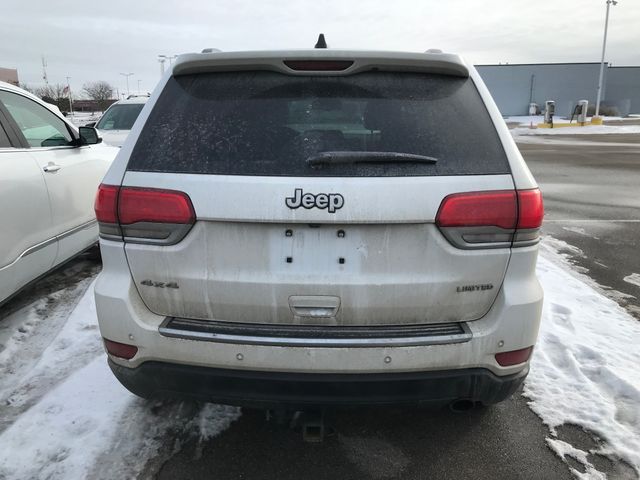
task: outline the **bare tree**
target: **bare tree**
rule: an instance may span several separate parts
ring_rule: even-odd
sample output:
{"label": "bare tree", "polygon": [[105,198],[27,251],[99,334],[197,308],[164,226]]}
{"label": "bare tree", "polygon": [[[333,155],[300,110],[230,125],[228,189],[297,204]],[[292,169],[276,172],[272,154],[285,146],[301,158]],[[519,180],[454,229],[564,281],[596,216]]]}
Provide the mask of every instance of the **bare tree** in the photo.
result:
{"label": "bare tree", "polygon": [[57,106],[62,111],[68,111],[69,107],[68,94],[66,90],[66,86],[62,84],[50,84],[43,87],[39,87],[34,90],[34,93],[44,101]]}
{"label": "bare tree", "polygon": [[90,82],[83,85],[83,92],[91,99],[96,101],[100,110],[104,111],[110,103],[108,102],[112,97],[114,88],[106,81],[96,81],[94,82]]}
{"label": "bare tree", "polygon": [[30,93],[34,94],[34,89],[27,84],[25,83],[20,83],[19,87],[24,90]]}

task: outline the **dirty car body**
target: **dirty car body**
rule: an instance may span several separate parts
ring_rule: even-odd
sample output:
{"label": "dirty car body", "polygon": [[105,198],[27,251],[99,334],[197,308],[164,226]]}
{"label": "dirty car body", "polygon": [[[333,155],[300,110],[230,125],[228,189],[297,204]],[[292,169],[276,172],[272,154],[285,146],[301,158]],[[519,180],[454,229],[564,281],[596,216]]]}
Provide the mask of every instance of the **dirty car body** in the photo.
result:
{"label": "dirty car body", "polygon": [[541,195],[482,80],[458,55],[438,53],[404,53],[322,50],[189,54],[180,56],[147,103],[103,182],[96,201],[104,268],[95,286],[97,311],[112,371],[129,390],[144,397],[188,396],[222,403],[271,407],[450,402],[462,399],[491,404],[505,399],[524,381],[539,325],[543,294],[535,274],[542,209]]}

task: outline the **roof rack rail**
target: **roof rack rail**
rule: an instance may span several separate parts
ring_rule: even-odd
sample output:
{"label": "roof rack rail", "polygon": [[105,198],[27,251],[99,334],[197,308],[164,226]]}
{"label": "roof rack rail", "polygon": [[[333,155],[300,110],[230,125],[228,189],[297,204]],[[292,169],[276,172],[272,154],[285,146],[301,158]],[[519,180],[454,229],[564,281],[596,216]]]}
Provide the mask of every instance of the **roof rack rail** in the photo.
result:
{"label": "roof rack rail", "polygon": [[200,52],[203,53],[214,53],[223,52],[219,49],[210,47],[211,48],[205,48]]}

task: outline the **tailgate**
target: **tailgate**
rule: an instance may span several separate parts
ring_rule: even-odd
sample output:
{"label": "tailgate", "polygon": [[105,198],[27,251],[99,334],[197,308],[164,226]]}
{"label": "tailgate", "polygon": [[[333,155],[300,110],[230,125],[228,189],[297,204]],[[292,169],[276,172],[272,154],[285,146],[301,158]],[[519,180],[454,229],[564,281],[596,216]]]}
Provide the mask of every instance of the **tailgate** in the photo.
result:
{"label": "tailgate", "polygon": [[[216,189],[209,186],[215,177],[196,175],[179,175],[179,182],[192,200],[198,220],[186,237],[176,245],[162,246],[127,243],[125,248],[132,274],[141,295],[150,310],[161,315],[232,322],[331,325],[380,325],[436,323],[477,319],[486,313],[497,295],[510,255],[510,248],[465,250],[453,247],[433,223],[441,201],[447,194],[473,189],[501,190],[513,188],[511,176],[452,177],[365,179],[307,179],[299,184],[303,191],[341,195],[345,201],[343,207],[331,214],[325,209],[289,209],[284,201],[294,193],[290,179],[258,179],[254,177],[215,178]],[[145,182],[156,187],[175,185],[177,175],[128,173],[125,181],[142,187]]]}

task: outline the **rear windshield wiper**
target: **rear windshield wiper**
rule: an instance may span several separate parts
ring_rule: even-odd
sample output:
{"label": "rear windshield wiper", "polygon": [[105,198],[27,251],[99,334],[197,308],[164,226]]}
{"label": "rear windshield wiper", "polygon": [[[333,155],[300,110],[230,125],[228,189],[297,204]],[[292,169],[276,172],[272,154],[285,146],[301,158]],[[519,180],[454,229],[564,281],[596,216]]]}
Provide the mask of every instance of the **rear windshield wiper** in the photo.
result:
{"label": "rear windshield wiper", "polygon": [[437,162],[437,158],[428,156],[413,154],[396,152],[374,151],[325,151],[308,157],[306,161],[308,165],[313,166],[325,164],[375,163],[424,163],[433,164]]}

